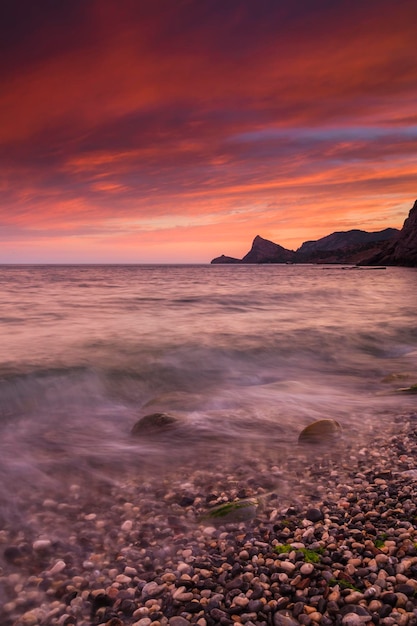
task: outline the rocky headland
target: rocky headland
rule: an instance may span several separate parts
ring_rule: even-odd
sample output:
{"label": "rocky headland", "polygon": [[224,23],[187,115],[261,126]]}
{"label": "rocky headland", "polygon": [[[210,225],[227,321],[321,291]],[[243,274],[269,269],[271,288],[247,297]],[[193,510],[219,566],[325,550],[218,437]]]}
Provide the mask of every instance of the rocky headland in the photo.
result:
{"label": "rocky headland", "polygon": [[401,231],[388,242],[384,244],[379,252],[369,259],[369,264],[374,264],[397,265],[402,266],[417,267],[417,199],[413,207],[410,211],[408,217],[405,221]]}
{"label": "rocky headland", "polygon": [[393,265],[417,267],[417,200],[407,217],[401,230],[390,228],[375,232],[369,232],[356,229],[333,233],[318,240],[304,242],[296,251],[290,250],[257,235],[253,241],[251,249],[242,259],[238,259],[223,255],[212,260],[211,264],[240,264],[295,263],[337,263],[361,265]]}

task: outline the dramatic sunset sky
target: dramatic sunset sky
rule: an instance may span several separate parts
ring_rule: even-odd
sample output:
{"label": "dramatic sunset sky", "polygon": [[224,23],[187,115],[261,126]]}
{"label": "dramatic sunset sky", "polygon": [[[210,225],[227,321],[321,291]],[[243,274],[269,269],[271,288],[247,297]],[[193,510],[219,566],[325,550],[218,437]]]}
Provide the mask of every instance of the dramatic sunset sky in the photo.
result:
{"label": "dramatic sunset sky", "polygon": [[2,0],[0,28],[0,263],[61,262],[207,262],[222,253],[240,257],[247,252],[256,233],[294,250],[306,240],[357,227],[368,231],[401,226],[417,195],[417,0]]}

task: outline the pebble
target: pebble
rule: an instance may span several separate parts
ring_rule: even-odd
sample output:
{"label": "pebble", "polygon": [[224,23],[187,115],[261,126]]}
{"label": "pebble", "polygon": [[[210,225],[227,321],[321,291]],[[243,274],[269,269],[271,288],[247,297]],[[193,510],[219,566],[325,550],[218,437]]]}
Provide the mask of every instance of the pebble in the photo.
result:
{"label": "pebble", "polygon": [[169,619],[169,626],[190,626],[190,621],[180,616],[174,616]]}
{"label": "pebble", "polygon": [[313,611],[313,612],[309,614],[309,618],[314,622],[320,622],[323,616],[320,612],[316,611]]}
{"label": "pebble", "polygon": [[[144,602],[148,599],[152,599],[157,597],[162,594],[165,588],[165,585],[160,585],[153,581],[143,585],[141,597]],[[118,576],[116,579],[117,580]],[[126,578],[128,577],[123,577]]]}
{"label": "pebble", "polygon": [[280,561],[278,567],[284,571],[287,575],[291,575],[294,571],[296,568],[295,564],[289,561]]}
{"label": "pebble", "polygon": [[54,576],[54,575],[62,572],[66,567],[66,562],[62,560],[58,560],[54,565],[54,566],[47,571],[48,575]]}
{"label": "pebble", "polygon": [[34,551],[42,551],[47,550],[51,547],[52,543],[50,540],[46,539],[41,539],[43,540],[38,540],[34,542],[32,547]]}
{"label": "pebble", "polygon": [[21,626],[35,626],[39,624],[38,617],[37,613],[34,611],[28,611],[21,616],[20,623]]}
{"label": "pebble", "polygon": [[300,573],[304,576],[310,576],[314,571],[314,565],[310,563],[305,563],[301,566],[300,571]]}
{"label": "pebble", "polygon": [[364,598],[364,594],[355,591],[347,595],[344,599],[346,604],[357,604],[361,600]]}
{"label": "pebble", "polygon": [[[120,574],[115,577],[115,581],[118,583],[123,584],[129,584],[132,580],[133,579],[129,576],[124,575],[126,574]],[[149,597],[153,597],[153,596],[149,594],[150,590],[150,587],[147,591]],[[153,585],[152,588],[153,590]]]}
{"label": "pebble", "polygon": [[245,596],[235,596],[233,599],[233,604],[240,607],[246,607],[248,604],[249,603],[249,599]]}
{"label": "pebble", "polygon": [[274,626],[299,626],[300,622],[295,620],[288,611],[284,612],[278,611],[280,612],[275,613],[274,615],[273,622]]}
{"label": "pebble", "polygon": [[363,626],[363,625],[372,621],[372,617],[370,615],[368,616],[361,616],[354,613],[348,613],[342,618],[342,622],[343,626]]}

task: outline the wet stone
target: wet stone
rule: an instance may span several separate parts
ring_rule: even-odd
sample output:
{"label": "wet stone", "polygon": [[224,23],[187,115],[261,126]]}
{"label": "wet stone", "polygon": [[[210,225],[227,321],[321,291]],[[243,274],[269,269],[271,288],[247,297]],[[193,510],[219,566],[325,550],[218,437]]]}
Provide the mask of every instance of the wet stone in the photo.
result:
{"label": "wet stone", "polygon": [[131,433],[134,437],[153,435],[171,431],[178,423],[178,419],[165,413],[153,413],[144,416],[137,421],[132,428]]}
{"label": "wet stone", "polygon": [[341,425],[336,420],[330,419],[325,419],[321,420],[318,420],[307,426],[302,430],[298,438],[298,444],[311,444],[315,445],[322,444],[328,444],[336,440],[341,434]]}

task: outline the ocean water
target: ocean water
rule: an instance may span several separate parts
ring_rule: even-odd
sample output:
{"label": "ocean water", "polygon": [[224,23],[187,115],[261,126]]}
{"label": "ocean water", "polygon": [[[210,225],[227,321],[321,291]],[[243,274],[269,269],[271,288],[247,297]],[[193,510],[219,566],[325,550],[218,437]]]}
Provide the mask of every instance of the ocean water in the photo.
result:
{"label": "ocean water", "polygon": [[[371,437],[401,415],[416,409],[417,396],[396,391],[417,382],[417,270],[391,267],[384,270],[352,269],[335,266],[270,265],[250,266],[203,266],[4,266],[0,268],[0,522],[8,524],[27,515],[28,501],[42,503],[50,493],[62,499],[74,483],[89,485],[126,480],[126,476],[162,478],[168,471],[206,467],[224,471],[226,484],[237,465],[249,468],[254,458],[261,458],[275,467],[295,453],[299,431],[313,420],[331,418],[339,421],[346,436],[365,446]],[[178,417],[180,428],[159,437],[132,438],[131,428],[140,417],[158,411]]]}

